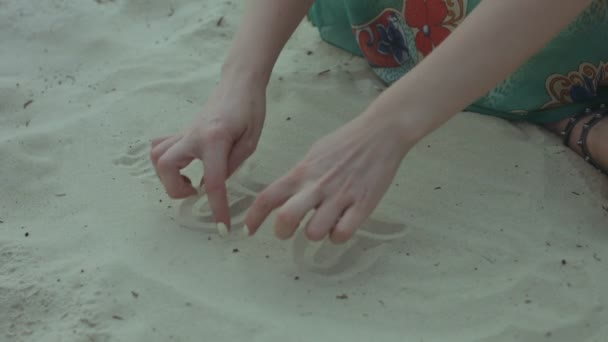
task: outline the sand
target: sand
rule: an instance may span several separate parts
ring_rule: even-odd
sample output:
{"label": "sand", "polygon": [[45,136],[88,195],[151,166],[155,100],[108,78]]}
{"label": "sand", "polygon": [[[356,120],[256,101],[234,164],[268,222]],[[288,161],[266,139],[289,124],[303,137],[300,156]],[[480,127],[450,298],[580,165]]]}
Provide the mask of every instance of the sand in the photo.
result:
{"label": "sand", "polygon": [[[240,3],[211,0],[138,0],[72,1],[0,0],[0,341],[574,341],[605,341],[608,334],[608,181],[559,143],[558,139],[536,127],[463,112],[418,145],[407,157],[393,184],[366,229],[381,236],[360,235],[348,247],[312,246],[300,237],[286,242],[273,238],[268,221],[258,236],[246,239],[233,236],[221,239],[215,231],[205,229],[205,201],[171,201],[161,189],[147,158],[149,138],[176,132],[192,120],[219,78],[219,68],[242,11]],[[314,29],[304,21],[282,55],[268,90],[268,121],[258,151],[231,185],[233,198],[248,202],[259,187],[282,175],[304,154],[312,142],[358,114],[383,88],[362,61],[322,42]],[[197,175],[200,165],[193,165],[188,174]]]}

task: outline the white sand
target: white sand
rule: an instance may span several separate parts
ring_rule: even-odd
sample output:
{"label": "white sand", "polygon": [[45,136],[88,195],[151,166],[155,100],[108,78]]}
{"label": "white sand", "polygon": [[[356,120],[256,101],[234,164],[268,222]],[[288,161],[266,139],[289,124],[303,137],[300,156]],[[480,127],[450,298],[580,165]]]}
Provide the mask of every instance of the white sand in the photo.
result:
{"label": "white sand", "polygon": [[[139,0],[74,1],[0,0],[0,323],[0,341],[578,341],[605,341],[608,334],[608,224],[608,181],[539,128],[463,113],[411,151],[375,217],[408,225],[407,238],[386,245],[374,266],[353,277],[307,271],[296,267],[292,255],[293,243],[274,240],[267,225],[259,236],[245,240],[220,238],[214,234],[179,227],[178,202],[166,198],[147,161],[147,139],[175,132],[189,123],[216,82],[223,55],[240,17],[240,5],[212,0]],[[306,23],[301,26],[281,58],[268,92],[269,114],[261,145],[252,161],[258,167],[243,174],[246,180],[266,183],[281,175],[302,156],[312,142],[358,113],[378,92],[380,85],[362,61],[321,42],[315,30]],[[355,259],[349,267],[362,267],[366,259]]]}

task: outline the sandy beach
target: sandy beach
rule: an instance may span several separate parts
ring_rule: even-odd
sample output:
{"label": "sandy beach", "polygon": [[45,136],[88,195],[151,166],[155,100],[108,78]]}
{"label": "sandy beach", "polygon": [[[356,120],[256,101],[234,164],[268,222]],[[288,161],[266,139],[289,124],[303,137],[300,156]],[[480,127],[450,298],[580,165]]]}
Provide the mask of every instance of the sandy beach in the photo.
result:
{"label": "sandy beach", "polygon": [[[535,126],[463,112],[417,145],[406,158],[387,195],[360,234],[345,246],[309,243],[300,235],[286,242],[274,238],[269,220],[255,237],[221,237],[210,227],[204,197],[176,202],[165,194],[148,159],[150,138],[174,133],[190,124],[218,80],[221,64],[244,7],[237,1],[201,0],[100,0],[72,1],[0,0],[0,317],[0,341],[457,341],[518,341],[607,342],[608,331],[608,180],[560,143],[558,138]],[[259,188],[279,177],[303,156],[312,142],[359,114],[384,88],[362,60],[322,42],[312,25],[304,20],[279,59],[267,92],[268,110],[266,125],[258,150],[229,185],[236,223]],[[193,164],[185,173],[200,177],[201,165]]]}

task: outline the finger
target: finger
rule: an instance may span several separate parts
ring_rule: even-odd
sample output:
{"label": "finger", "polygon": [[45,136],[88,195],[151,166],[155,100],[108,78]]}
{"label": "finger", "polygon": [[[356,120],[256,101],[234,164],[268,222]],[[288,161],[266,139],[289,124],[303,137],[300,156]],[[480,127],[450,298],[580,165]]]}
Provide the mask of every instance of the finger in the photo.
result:
{"label": "finger", "polygon": [[362,210],[354,204],[347,209],[339,220],[335,227],[330,234],[330,240],[337,244],[343,243],[349,240],[353,236],[355,231],[362,225],[367,218],[369,214],[368,212]]}
{"label": "finger", "polygon": [[224,223],[229,230],[230,224],[230,213],[228,203],[226,184],[227,168],[227,159],[230,145],[225,141],[219,140],[212,144],[204,145],[201,158],[204,166],[204,182],[208,200],[210,206],[216,223]]}
{"label": "finger", "polygon": [[235,173],[241,165],[255,150],[255,144],[248,139],[240,139],[233,147],[230,153],[228,160],[228,177]]}
{"label": "finger", "polygon": [[321,202],[322,198],[320,192],[315,190],[311,187],[298,192],[286,201],[277,212],[277,215],[275,225],[275,235],[280,239],[287,239],[292,236],[307,213],[314,209]]}
{"label": "finger", "polygon": [[305,229],[305,233],[308,239],[315,241],[319,241],[325,238],[336,225],[343,213],[347,205],[341,205],[335,201],[324,201],[319,207],[307,223]]}
{"label": "finger", "polygon": [[[150,153],[150,158],[155,168],[161,156],[171,147],[178,141],[181,139],[181,135],[175,135],[158,142],[155,146],[154,141]],[[158,169],[157,172],[158,174]]]}
{"label": "finger", "polygon": [[180,170],[186,167],[194,158],[185,145],[181,140],[171,146],[158,160],[157,165],[157,171],[160,179],[163,184],[168,195],[173,198],[183,198],[194,195],[198,192],[196,190],[192,185],[189,179],[185,176],[181,175]]}
{"label": "finger", "polygon": [[246,227],[251,235],[255,234],[261,225],[272,211],[285,203],[295,191],[296,185],[289,176],[285,176],[270,185],[260,193],[258,195],[249,209],[245,219]]}
{"label": "finger", "polygon": [[167,139],[172,137],[174,135],[169,135],[171,136],[167,136],[154,138],[151,140],[151,147],[153,148],[163,141]]}

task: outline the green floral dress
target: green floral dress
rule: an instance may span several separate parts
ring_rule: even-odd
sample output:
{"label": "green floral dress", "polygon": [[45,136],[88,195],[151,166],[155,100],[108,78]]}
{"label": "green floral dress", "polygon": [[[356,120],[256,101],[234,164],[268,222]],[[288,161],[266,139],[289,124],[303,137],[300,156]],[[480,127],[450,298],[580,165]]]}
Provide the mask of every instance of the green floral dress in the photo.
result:
{"label": "green floral dress", "polygon": [[[512,120],[525,120],[538,123],[557,121],[590,107],[608,102],[608,0],[595,0],[591,6],[538,53],[506,80],[471,105],[467,110]],[[317,0],[310,11],[309,18],[327,42],[365,58],[378,76],[388,85],[397,80],[416,65],[447,37],[482,0]],[[458,61],[454,61],[454,66],[458,68]]]}

